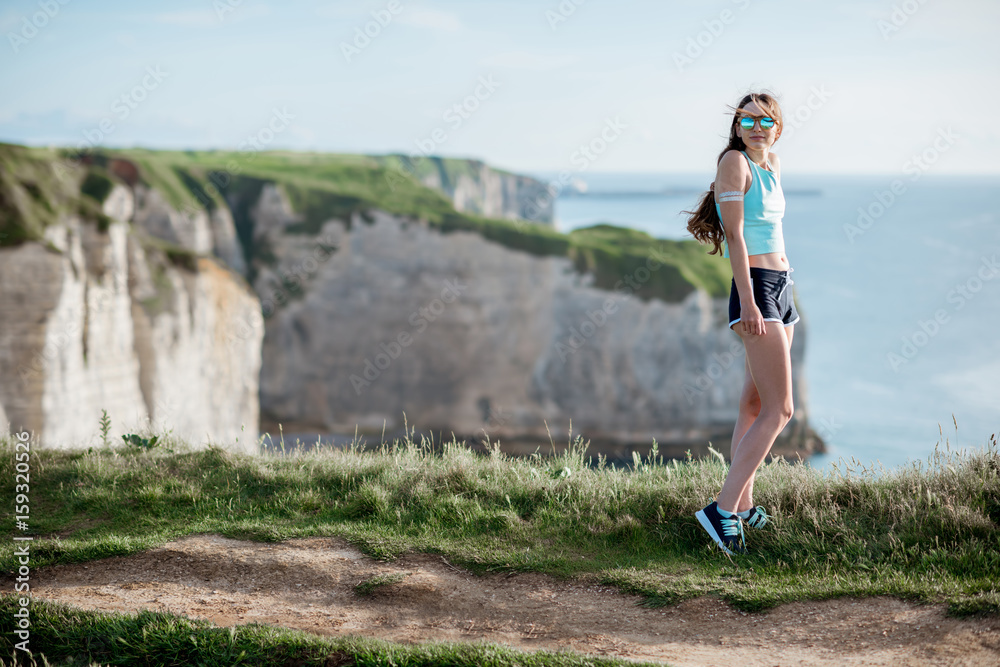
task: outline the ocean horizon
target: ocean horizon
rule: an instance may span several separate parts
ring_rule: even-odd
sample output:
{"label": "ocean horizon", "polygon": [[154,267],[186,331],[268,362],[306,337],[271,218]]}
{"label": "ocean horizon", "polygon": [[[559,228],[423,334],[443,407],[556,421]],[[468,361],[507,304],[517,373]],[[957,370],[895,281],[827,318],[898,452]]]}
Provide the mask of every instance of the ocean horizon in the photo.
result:
{"label": "ocean horizon", "polygon": [[[807,338],[804,373],[810,423],[827,443],[829,453],[810,458],[811,465],[827,469],[842,458],[889,469],[932,456],[936,447],[943,449],[983,449],[992,434],[1000,433],[1000,281],[1000,235],[995,202],[1000,194],[1000,176],[918,174],[876,175],[799,175],[784,173],[781,179],[787,202],[782,231]],[[573,174],[573,187],[563,187],[556,201],[556,228],[562,232],[599,223],[635,228],[661,239],[690,239],[683,210],[692,210],[713,179],[713,174],[595,173]],[[558,183],[556,172],[532,172],[540,181]]]}

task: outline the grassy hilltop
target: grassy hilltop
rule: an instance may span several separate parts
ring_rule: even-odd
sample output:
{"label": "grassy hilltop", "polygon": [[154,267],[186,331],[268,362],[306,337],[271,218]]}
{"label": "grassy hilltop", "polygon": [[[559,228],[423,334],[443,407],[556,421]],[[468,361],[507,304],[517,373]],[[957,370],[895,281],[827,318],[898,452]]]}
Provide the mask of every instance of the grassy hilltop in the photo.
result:
{"label": "grassy hilltop", "polygon": [[[136,444],[79,451],[32,451],[32,568],[134,553],[189,534],[219,533],[228,537],[273,542],[293,537],[336,536],[346,538],[375,559],[392,559],[408,550],[437,553],[474,571],[532,571],[599,582],[645,596],[647,605],[660,606],[707,594],[718,595],[740,609],[754,612],[795,600],[888,595],[921,602],[947,602],[953,615],[1000,613],[1000,457],[995,436],[984,451],[961,455],[937,450],[931,459],[885,474],[844,464],[829,474],[777,460],[762,467],[757,477],[756,499],[775,516],[768,528],[748,534],[750,555],[729,559],[703,534],[693,515],[718,489],[727,469],[721,458],[666,462],[654,453],[627,470],[588,460],[579,438],[560,456],[512,458],[495,449],[488,456],[474,454],[464,443],[434,444],[407,439],[371,449],[329,450],[283,456],[235,456],[216,447],[195,451],[168,438],[149,448]],[[122,621],[35,603],[44,613],[38,635],[58,657],[89,634],[123,634],[123,644],[94,648],[94,660],[143,660],[145,640],[168,644],[190,659],[225,665],[225,651],[250,650],[255,656],[278,643],[291,653],[321,650],[319,638],[309,644],[293,633],[278,635],[248,626],[237,635],[158,613]],[[472,657],[456,644],[434,659],[426,648],[413,648],[402,664],[588,664],[539,654],[529,662],[512,654]],[[11,439],[0,445],[0,487],[13,498],[14,453]],[[13,573],[17,564],[8,539],[0,553],[0,572]],[[11,620],[0,621],[0,653],[9,640]],[[1,596],[0,607],[13,609],[13,597]],[[200,637],[200,650],[188,644],[187,635]],[[384,656],[390,649],[366,647]]]}
{"label": "grassy hilltop", "polygon": [[678,302],[698,287],[717,297],[727,296],[731,275],[728,262],[707,255],[707,249],[696,242],[656,239],[645,233],[605,223],[563,234],[545,225],[493,219],[456,211],[448,198],[417,180],[431,169],[452,180],[470,169],[470,161],[437,158],[414,161],[399,155],[376,156],[275,151],[256,153],[229,151],[164,151],[140,149],[101,149],[88,154],[89,163],[80,163],[70,150],[0,144],[0,247],[43,238],[44,228],[71,211],[104,226],[108,221],[99,209],[117,178],[107,168],[116,157],[137,165],[139,181],[158,190],[179,212],[229,206],[247,259],[268,260],[268,249],[254,246],[249,211],[266,182],[280,186],[302,221],[287,228],[290,233],[316,234],[322,223],[334,217],[349,220],[351,214],[377,209],[422,221],[445,233],[460,230],[472,231],[511,248],[543,256],[567,256],[580,272],[594,271],[596,286],[611,290],[622,278],[644,265],[654,248],[666,261],[635,294],[641,298]]}

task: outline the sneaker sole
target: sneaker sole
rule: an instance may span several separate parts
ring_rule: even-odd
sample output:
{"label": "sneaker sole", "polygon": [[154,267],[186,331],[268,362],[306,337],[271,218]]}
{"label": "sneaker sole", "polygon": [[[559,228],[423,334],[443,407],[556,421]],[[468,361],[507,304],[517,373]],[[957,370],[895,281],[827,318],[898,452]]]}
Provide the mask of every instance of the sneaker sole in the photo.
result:
{"label": "sneaker sole", "polygon": [[725,553],[731,556],[736,554],[724,545],[720,537],[715,530],[714,527],[703,510],[699,510],[695,515],[701,525],[708,534]]}

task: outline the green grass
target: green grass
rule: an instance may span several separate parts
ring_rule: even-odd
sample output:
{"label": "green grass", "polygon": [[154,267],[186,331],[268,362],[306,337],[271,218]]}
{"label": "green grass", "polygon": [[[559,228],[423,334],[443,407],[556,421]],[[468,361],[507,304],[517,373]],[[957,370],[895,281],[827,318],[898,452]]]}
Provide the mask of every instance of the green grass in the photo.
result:
{"label": "green grass", "polygon": [[375,575],[361,582],[354,587],[354,592],[360,596],[366,596],[371,595],[376,589],[398,583],[404,580],[409,573],[396,572],[396,573]]}
{"label": "green grass", "polygon": [[[81,206],[79,187],[86,174],[84,169],[77,167],[63,168],[56,152],[0,143],[0,247],[15,246],[28,241],[42,241],[46,227],[56,223],[60,216]],[[92,212],[93,208],[86,206],[83,212]],[[92,199],[88,204],[97,204]]]}
{"label": "green grass", "polygon": [[[698,288],[715,297],[727,297],[731,278],[729,263],[709,256],[706,248],[693,241],[660,240],[642,232],[605,223],[563,234],[546,225],[494,219],[456,211],[447,197],[417,180],[435,170],[448,183],[463,174],[475,175],[472,161],[434,158],[416,161],[411,168],[401,168],[401,157],[278,151],[253,153],[233,151],[156,151],[144,149],[99,149],[91,152],[92,166],[86,168],[75,163],[69,149],[46,149],[0,144],[0,245],[13,245],[28,240],[41,240],[45,228],[58,220],[59,214],[73,209],[107,227],[99,205],[113,184],[105,169],[111,158],[125,158],[137,164],[142,182],[159,191],[176,210],[187,211],[229,206],[253,281],[253,259],[267,264],[276,261],[268,247],[254,240],[250,213],[263,186],[272,183],[282,189],[301,221],[288,226],[285,232],[316,235],[325,221],[335,218],[349,222],[355,214],[368,223],[374,208],[425,224],[444,233],[471,231],[506,247],[544,257],[568,257],[578,272],[592,272],[596,287],[608,290],[624,289],[630,279],[637,287],[633,293],[642,300],[680,301]],[[645,275],[647,260],[656,252],[664,264]]]}
{"label": "green grass", "polygon": [[[214,446],[197,452],[165,436],[159,447],[149,449],[121,446],[80,451],[33,451],[31,494],[34,567],[138,552],[191,533],[212,533],[267,542],[307,536],[342,536],[376,559],[391,559],[408,550],[438,553],[477,572],[508,570],[545,572],[560,577],[589,575],[646,597],[648,604],[662,605],[705,594],[717,594],[742,610],[755,611],[793,600],[886,594],[926,602],[947,602],[956,614],[1000,611],[1000,461],[995,442],[977,454],[936,453],[932,459],[883,474],[844,468],[828,473],[778,459],[760,468],[755,499],[776,516],[766,530],[749,532],[751,554],[731,561],[706,538],[693,516],[718,490],[727,468],[720,459],[663,462],[655,453],[630,470],[588,462],[579,439],[557,457],[512,458],[496,450],[483,456],[456,442],[433,447],[428,442],[396,441],[370,451],[357,447],[284,456],[238,456]],[[13,498],[14,460],[9,440],[4,442],[0,467],[3,491]],[[0,571],[13,572],[15,563],[9,541],[0,553]]]}
{"label": "green grass", "polygon": [[[122,445],[78,451],[32,450],[31,457],[32,568],[135,553],[190,534],[209,533],[268,542],[308,536],[341,536],[375,559],[390,560],[409,550],[440,554],[476,572],[532,571],[611,584],[655,607],[713,594],[746,611],[761,611],[789,601],[884,595],[925,603],[947,603],[951,615],[1000,614],[1000,460],[995,436],[978,452],[936,451],[929,459],[890,472],[843,465],[827,473],[779,459],[764,465],[757,475],[756,500],[775,516],[766,530],[749,532],[750,555],[729,559],[704,535],[693,515],[718,489],[727,469],[721,455],[703,460],[665,461],[654,452],[627,470],[588,458],[580,437],[555,456],[508,457],[494,446],[488,454],[476,454],[463,443],[417,443],[408,438],[370,448],[327,449],[255,457],[229,453],[216,446],[196,450],[166,434],[151,448]],[[38,649],[62,660],[86,645],[91,659],[112,664],[162,664],[149,656],[176,656],[187,664],[241,664],[272,655],[272,664],[319,664],[333,654],[352,664],[438,664],[553,665],[588,664],[569,654],[522,654],[503,648],[459,644],[411,647],[355,638],[321,639],[301,633],[254,625],[228,630],[168,614],[144,611],[137,618],[75,611],[36,600],[32,635]],[[7,498],[14,498],[14,449],[9,437],[0,443],[0,485]],[[13,540],[6,539],[0,556],[0,572],[14,573]],[[0,612],[0,654],[9,648],[9,616]],[[374,579],[361,583],[361,595],[393,581]],[[13,595],[2,596],[0,606],[13,610]]]}
{"label": "green grass", "polygon": [[697,287],[717,296],[727,296],[731,277],[729,265],[708,256],[705,249],[694,241],[678,242],[654,238],[643,232],[607,224],[563,234],[545,225],[491,219],[456,211],[448,198],[415,179],[435,169],[446,181],[471,172],[470,161],[450,159],[418,160],[410,169],[401,169],[399,157],[277,151],[252,154],[230,151],[152,151],[140,149],[107,150],[107,156],[123,157],[139,164],[147,184],[164,192],[175,208],[204,205],[208,209],[226,199],[235,202],[232,213],[249,259],[259,255],[248,229],[249,209],[245,204],[254,201],[262,183],[278,183],[302,221],[286,228],[287,233],[317,234],[322,224],[332,218],[349,221],[355,212],[366,219],[373,208],[423,221],[443,232],[472,231],[508,247],[542,256],[568,256],[579,271],[594,271],[596,286],[610,290],[644,263],[654,249],[661,253],[668,265],[653,272],[635,293],[640,298],[679,302]]}
{"label": "green grass", "polygon": [[[322,637],[304,632],[255,623],[231,627],[217,627],[207,621],[163,612],[145,610],[133,615],[76,610],[66,605],[39,599],[31,603],[30,647],[34,655],[29,661],[21,653],[19,665],[90,667],[94,665],[118,665],[230,667],[240,665],[304,667],[356,666],[415,667],[618,667],[653,664],[579,655],[568,651],[540,651],[533,653],[487,643],[434,643],[411,645],[355,636]],[[0,662],[13,665],[13,614],[17,609],[15,595],[0,593]]]}
{"label": "green grass", "polygon": [[81,193],[90,197],[99,203],[103,204],[114,187],[114,180],[102,169],[96,168],[89,171],[80,186]]}
{"label": "green grass", "polygon": [[[445,158],[437,156],[413,157],[402,154],[391,154],[377,157],[381,164],[391,168],[404,169],[420,179],[432,176],[437,176],[444,187],[454,188],[460,177],[465,176],[478,181],[478,165],[471,160],[451,158]],[[494,173],[512,175],[510,172],[490,166]]]}

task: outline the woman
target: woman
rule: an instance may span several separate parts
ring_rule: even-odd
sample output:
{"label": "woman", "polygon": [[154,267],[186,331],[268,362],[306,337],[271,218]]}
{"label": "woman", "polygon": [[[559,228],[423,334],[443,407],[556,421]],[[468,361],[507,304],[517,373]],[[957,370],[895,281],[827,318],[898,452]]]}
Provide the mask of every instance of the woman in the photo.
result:
{"label": "woman", "polygon": [[710,254],[716,254],[723,244],[733,270],[729,309],[729,327],[741,337],[746,351],[745,378],[732,442],[730,470],[716,500],[695,514],[700,523],[726,554],[745,553],[743,522],[755,528],[763,527],[768,517],[763,508],[753,506],[754,474],[768,453],[775,439],[793,415],[790,351],[795,323],[799,318],[792,299],[789,263],[784,251],[781,221],[785,205],[780,183],[780,161],[770,150],[782,131],[781,109],[772,95],[765,92],[747,94],[734,110],[727,147],[720,154],[715,181],[692,214],[686,228],[699,242],[715,244]]}

